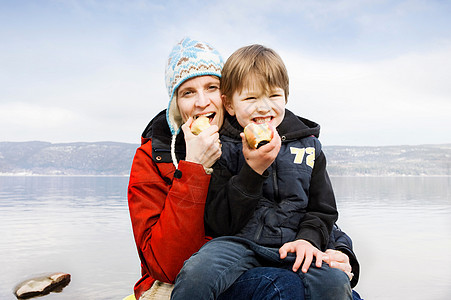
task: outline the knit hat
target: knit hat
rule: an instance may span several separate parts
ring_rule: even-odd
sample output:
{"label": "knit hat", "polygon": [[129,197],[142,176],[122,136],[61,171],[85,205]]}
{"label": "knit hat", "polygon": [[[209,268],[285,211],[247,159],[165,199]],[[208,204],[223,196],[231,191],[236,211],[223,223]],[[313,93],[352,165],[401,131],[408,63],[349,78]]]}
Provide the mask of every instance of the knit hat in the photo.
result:
{"label": "knit hat", "polygon": [[223,60],[218,51],[206,43],[188,38],[185,38],[175,45],[169,56],[165,74],[167,88],[170,100],[166,114],[168,124],[173,135],[177,135],[182,123],[182,119],[176,101],[174,101],[174,95],[180,85],[187,80],[194,77],[206,75],[213,75],[220,78],[223,65]]}

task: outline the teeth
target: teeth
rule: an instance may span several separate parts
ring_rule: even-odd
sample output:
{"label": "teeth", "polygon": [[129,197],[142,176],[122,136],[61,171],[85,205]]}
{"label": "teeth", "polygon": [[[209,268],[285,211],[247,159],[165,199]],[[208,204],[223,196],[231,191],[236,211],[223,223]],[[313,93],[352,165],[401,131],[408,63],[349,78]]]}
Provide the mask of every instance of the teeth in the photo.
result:
{"label": "teeth", "polygon": [[213,112],[210,113],[202,114],[194,116],[193,118],[194,120],[201,116],[205,116],[205,117],[209,118],[213,117],[215,113]]}
{"label": "teeth", "polygon": [[267,117],[265,118],[254,118],[254,122],[258,124],[262,124],[268,122],[269,122],[271,121],[271,117]]}

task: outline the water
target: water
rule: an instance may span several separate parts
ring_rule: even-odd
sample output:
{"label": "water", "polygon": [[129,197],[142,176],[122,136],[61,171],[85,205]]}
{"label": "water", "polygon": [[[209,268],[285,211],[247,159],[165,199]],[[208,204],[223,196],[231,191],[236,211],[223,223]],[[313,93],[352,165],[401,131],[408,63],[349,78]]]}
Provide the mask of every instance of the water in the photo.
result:
{"label": "water", "polygon": [[0,177],[0,299],[16,299],[11,292],[14,286],[30,275],[59,271],[71,273],[72,277],[71,283],[59,294],[50,294],[40,299],[121,299],[132,292],[133,285],[139,277],[140,270],[129,219],[126,197],[128,178],[122,177]]}
{"label": "water", "polygon": [[360,281],[356,289],[367,299],[451,299],[451,177],[401,177],[399,178],[332,178],[340,214],[339,225],[353,238],[355,251],[361,264]]}
{"label": "water", "polygon": [[[15,299],[12,293],[14,286],[31,275],[61,271],[71,273],[72,281],[61,293],[48,295],[38,299],[121,299],[132,292],[133,285],[140,276],[139,262],[133,240],[126,201],[128,178],[124,177],[0,177],[0,299]],[[361,276],[357,289],[365,299],[451,299],[451,177],[354,178],[332,177],[340,214],[339,225],[354,239],[354,247],[361,264]]]}

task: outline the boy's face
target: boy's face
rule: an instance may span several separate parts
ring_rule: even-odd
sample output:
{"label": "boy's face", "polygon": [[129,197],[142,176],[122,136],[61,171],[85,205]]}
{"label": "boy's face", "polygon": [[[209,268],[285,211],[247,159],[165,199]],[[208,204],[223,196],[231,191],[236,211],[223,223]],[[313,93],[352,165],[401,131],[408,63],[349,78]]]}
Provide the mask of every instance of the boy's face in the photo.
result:
{"label": "boy's face", "polygon": [[271,88],[266,91],[263,90],[256,85],[248,85],[250,84],[244,86],[242,92],[235,91],[230,102],[225,106],[229,114],[236,117],[239,123],[243,128],[250,123],[268,123],[275,128],[282,122],[285,112],[285,94],[283,88]]}

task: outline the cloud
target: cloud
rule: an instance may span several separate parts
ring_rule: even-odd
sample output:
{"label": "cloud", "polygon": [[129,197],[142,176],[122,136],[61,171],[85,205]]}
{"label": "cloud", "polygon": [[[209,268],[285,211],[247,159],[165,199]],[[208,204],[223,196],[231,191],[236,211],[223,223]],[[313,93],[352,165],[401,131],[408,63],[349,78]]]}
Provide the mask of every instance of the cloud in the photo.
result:
{"label": "cloud", "polygon": [[0,105],[0,135],[8,138],[7,140],[15,141],[14,136],[18,136],[20,141],[24,136],[26,140],[35,140],[39,137],[44,136],[54,138],[54,136],[46,134],[47,131],[52,130],[59,130],[63,132],[61,129],[69,126],[81,117],[72,111],[53,107],[44,107],[40,105],[33,105],[26,103],[15,103],[13,104],[4,104]]}
{"label": "cloud", "polygon": [[[185,36],[206,40],[218,49],[226,58],[239,47],[253,43],[265,44],[280,53],[288,68],[291,81],[291,96],[287,107],[322,124],[322,140],[328,144],[415,143],[419,139],[408,132],[412,128],[423,133],[422,141],[449,141],[441,128],[450,125],[445,117],[449,104],[450,89],[446,81],[450,76],[451,27],[448,20],[451,5],[444,1],[353,1],[349,0],[329,1],[278,1],[214,1],[207,4],[200,1],[168,1],[163,4],[153,1],[138,0],[132,1],[41,1],[39,5],[31,1],[3,4],[0,10],[0,39],[4,42],[0,48],[0,95],[2,138],[9,140],[39,139],[52,141],[95,140],[139,141],[139,134],[151,118],[168,104],[164,80],[165,62],[172,46]],[[378,139],[371,136],[380,132],[385,132]],[[40,122],[39,114],[45,117],[46,122]],[[426,124],[420,126],[420,117]],[[53,115],[66,116],[61,119]]]}
{"label": "cloud", "polygon": [[371,145],[382,143],[404,143],[411,144],[418,140],[418,134],[431,135],[434,130],[435,139],[427,138],[432,142],[439,142],[449,136],[447,131],[451,123],[447,118],[451,109],[451,89],[446,79],[451,77],[451,46],[428,53],[409,53],[396,58],[379,61],[363,62],[328,60],[319,60],[314,57],[301,57],[296,53],[286,53],[286,63],[289,69],[291,94],[288,105],[294,111],[312,118],[321,123],[328,144],[357,144]]}

